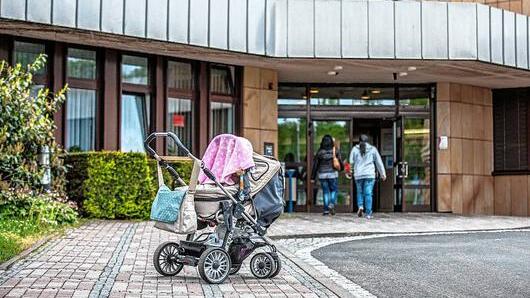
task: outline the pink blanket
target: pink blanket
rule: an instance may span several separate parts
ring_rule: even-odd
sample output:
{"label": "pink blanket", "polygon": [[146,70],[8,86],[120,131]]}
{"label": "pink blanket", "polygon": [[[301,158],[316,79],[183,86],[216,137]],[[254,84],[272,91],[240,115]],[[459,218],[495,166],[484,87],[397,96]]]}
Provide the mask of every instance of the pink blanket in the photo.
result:
{"label": "pink blanket", "polygon": [[[253,152],[252,144],[247,139],[229,134],[223,134],[215,137],[210,143],[206,150],[203,160],[207,168],[211,170],[220,183],[231,185],[237,183],[232,178],[233,174],[240,170],[245,170],[255,166],[252,156]],[[199,183],[214,183],[201,171],[199,178]]]}

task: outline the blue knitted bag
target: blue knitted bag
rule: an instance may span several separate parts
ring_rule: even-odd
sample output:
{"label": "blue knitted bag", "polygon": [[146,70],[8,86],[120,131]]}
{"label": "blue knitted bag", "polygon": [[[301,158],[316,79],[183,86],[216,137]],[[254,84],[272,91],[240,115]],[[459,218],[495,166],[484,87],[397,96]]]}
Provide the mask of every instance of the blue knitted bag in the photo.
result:
{"label": "blue knitted bag", "polygon": [[154,201],[152,205],[151,214],[150,216],[151,220],[163,222],[168,223],[173,223],[177,220],[182,202],[187,191],[187,187],[178,188],[174,190],[170,190],[166,185],[159,186],[159,188]]}
{"label": "blue knitted bag", "polygon": [[160,163],[157,163],[157,170],[159,186],[155,199],[153,202],[151,210],[150,219],[156,221],[167,223],[173,223],[177,221],[180,209],[188,188],[187,186],[177,188],[173,190],[166,186],[163,180],[162,169],[161,171]]}

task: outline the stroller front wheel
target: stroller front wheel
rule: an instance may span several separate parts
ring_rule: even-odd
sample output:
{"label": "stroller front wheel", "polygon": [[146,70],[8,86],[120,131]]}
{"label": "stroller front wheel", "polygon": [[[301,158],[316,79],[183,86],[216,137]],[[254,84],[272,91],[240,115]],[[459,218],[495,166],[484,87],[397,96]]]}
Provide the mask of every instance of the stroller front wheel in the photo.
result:
{"label": "stroller front wheel", "polygon": [[165,276],[173,276],[178,274],[182,270],[184,265],[180,262],[178,262],[179,248],[178,244],[173,242],[165,242],[158,246],[158,247],[155,251],[153,259],[154,266],[157,272]]}
{"label": "stroller front wheel", "polygon": [[201,254],[198,265],[198,270],[201,277],[203,279],[209,283],[214,284],[219,284],[223,282],[229,275],[231,267],[231,260],[227,252],[220,248],[209,248]]}
{"label": "stroller front wheel", "polygon": [[252,273],[256,278],[261,279],[269,278],[272,274],[276,272],[276,263],[271,255],[267,253],[261,252],[253,256],[250,263],[250,268]]}

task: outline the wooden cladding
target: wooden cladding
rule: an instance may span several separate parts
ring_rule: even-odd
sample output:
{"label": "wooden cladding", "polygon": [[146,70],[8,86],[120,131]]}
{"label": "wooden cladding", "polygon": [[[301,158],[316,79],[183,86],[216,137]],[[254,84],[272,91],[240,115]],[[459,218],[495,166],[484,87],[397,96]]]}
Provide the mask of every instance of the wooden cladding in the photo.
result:
{"label": "wooden cladding", "polygon": [[529,126],[529,109],[530,89],[527,88],[511,89],[493,90],[493,97],[494,136],[494,169],[496,173],[507,172],[528,171],[530,168],[529,164],[528,135],[530,131]]}

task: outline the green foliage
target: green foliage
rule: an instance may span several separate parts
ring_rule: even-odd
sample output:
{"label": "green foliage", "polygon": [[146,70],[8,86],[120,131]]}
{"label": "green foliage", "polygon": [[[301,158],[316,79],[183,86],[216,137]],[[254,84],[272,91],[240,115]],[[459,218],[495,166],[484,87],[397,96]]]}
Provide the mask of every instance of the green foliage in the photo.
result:
{"label": "green foliage", "polygon": [[0,218],[7,219],[19,219],[45,226],[58,226],[72,224],[77,221],[77,212],[71,207],[64,203],[60,202],[50,194],[34,194],[22,192],[18,193],[14,192],[4,192],[0,198]]}
{"label": "green foliage", "polygon": [[[65,159],[65,163],[68,169],[66,191],[70,199],[78,203],[84,215],[95,218],[118,219],[148,219],[150,212],[152,201],[158,188],[156,169],[156,161],[148,160],[145,154],[139,153],[105,152],[83,152],[68,154]],[[191,162],[178,164],[177,170],[185,180],[191,175]],[[174,187],[174,181],[167,172],[163,171],[166,185]]]}
{"label": "green foliage", "polygon": [[41,188],[40,179],[43,173],[43,168],[38,166],[38,153],[42,146],[47,145],[55,152],[51,159],[52,171],[55,178],[54,182],[55,190],[61,191],[64,170],[58,157],[61,152],[55,142],[53,133],[55,129],[53,116],[65,98],[66,87],[54,95],[46,88],[38,90],[36,94],[32,91],[33,84],[32,79],[34,74],[46,64],[46,55],[40,55],[33,64],[26,66],[18,65],[11,67],[4,61],[0,62],[0,189],[6,190],[11,189],[39,190]]}

